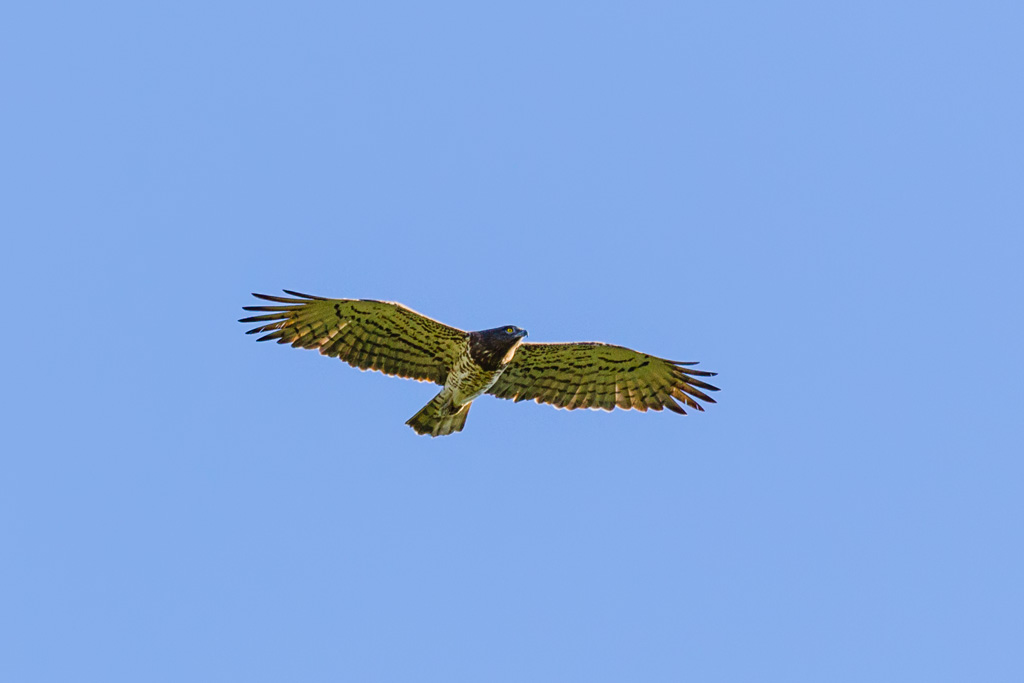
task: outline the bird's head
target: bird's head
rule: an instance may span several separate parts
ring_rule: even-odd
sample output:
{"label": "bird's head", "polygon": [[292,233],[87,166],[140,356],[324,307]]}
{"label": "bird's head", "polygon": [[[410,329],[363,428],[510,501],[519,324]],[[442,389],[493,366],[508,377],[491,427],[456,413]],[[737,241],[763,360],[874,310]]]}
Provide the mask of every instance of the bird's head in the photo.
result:
{"label": "bird's head", "polygon": [[529,333],[525,330],[515,326],[510,325],[503,327],[488,331],[491,332],[495,332],[509,339],[519,339],[527,337]]}
{"label": "bird's head", "polygon": [[517,347],[527,335],[527,331],[512,325],[504,326],[470,333],[470,348],[471,354],[475,361],[483,367],[490,369],[497,369],[501,364],[508,363],[514,354]]}

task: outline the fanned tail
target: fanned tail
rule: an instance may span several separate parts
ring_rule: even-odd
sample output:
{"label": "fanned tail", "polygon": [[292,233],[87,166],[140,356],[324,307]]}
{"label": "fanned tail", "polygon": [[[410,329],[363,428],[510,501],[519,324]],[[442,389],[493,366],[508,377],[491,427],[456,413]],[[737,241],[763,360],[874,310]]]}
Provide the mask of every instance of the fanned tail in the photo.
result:
{"label": "fanned tail", "polygon": [[429,435],[433,437],[448,435],[463,429],[471,404],[467,403],[453,411],[448,398],[443,396],[444,392],[440,393],[410,419],[406,423],[421,435]]}

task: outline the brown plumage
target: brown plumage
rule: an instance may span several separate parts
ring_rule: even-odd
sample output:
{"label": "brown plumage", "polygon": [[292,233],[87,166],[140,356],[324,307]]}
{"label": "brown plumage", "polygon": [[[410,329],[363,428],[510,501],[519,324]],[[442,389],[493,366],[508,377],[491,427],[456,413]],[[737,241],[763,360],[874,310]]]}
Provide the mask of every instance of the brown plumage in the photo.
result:
{"label": "brown plumage", "polygon": [[488,392],[498,397],[517,401],[532,400],[571,410],[580,408],[656,410],[668,409],[681,414],[686,413],[676,400],[700,412],[704,409],[694,399],[715,403],[713,399],[701,390],[718,391],[716,387],[696,378],[713,376],[717,373],[697,370],[687,367],[694,364],[667,360],[619,346],[592,342],[577,343],[523,344],[516,352],[515,357]]}
{"label": "brown plumage", "polygon": [[380,371],[386,374],[442,384],[465,343],[466,333],[420,314],[397,303],[368,300],[329,299],[283,290],[296,299],[253,293],[256,298],[287,305],[277,306],[245,306],[243,310],[266,313],[241,319],[242,323],[263,323],[246,334],[265,333],[257,341],[275,340],[280,344],[289,344],[297,348],[317,349],[323,355],[337,357],[355,367]]}
{"label": "brown plumage", "polygon": [[261,323],[247,333],[263,333],[259,340],[319,350],[322,355],[337,357],[356,367],[443,385],[442,391],[407,423],[419,433],[439,436],[462,430],[472,401],[484,393],[517,401],[532,400],[562,408],[669,410],[685,415],[684,405],[703,412],[698,400],[715,403],[705,392],[719,389],[697,378],[717,374],[694,369],[687,363],[667,360],[622,347],[594,342],[542,344],[521,342],[527,333],[514,325],[469,333],[440,323],[397,303],[371,300],[327,299],[285,290],[292,298],[254,294],[259,299],[283,305],[243,307],[264,314],[240,319],[244,323]]}

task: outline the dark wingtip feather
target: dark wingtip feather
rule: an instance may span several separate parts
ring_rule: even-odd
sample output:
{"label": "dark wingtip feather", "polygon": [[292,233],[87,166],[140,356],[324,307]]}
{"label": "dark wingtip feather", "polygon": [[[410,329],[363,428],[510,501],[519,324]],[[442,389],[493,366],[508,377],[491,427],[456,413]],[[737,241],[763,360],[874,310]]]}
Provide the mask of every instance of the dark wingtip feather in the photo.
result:
{"label": "dark wingtip feather", "polygon": [[274,295],[269,295],[253,292],[252,295],[256,298],[267,301],[289,304],[299,304],[299,305],[308,303],[307,300],[282,297]]}
{"label": "dark wingtip feather", "polygon": [[688,375],[695,376],[702,376],[707,377],[714,376],[718,374],[717,372],[706,371],[702,370],[698,370],[690,368],[676,368],[681,372]]}
{"label": "dark wingtip feather", "polygon": [[679,361],[668,361],[671,365],[675,366],[674,370],[690,375],[709,376],[713,376],[718,373],[704,370],[700,370],[690,367],[700,363],[696,361],[689,362]]}
{"label": "dark wingtip feather", "polygon": [[[695,371],[676,367],[673,373],[676,379],[682,382],[711,391],[718,391],[719,388],[695,377]],[[698,376],[713,376],[717,373],[701,372]]]}
{"label": "dark wingtip feather", "polygon": [[699,389],[696,386],[692,381],[685,386],[683,390],[688,394],[698,399],[708,401],[713,401],[710,397]]}
{"label": "dark wingtip feather", "polygon": [[719,388],[706,382],[692,378],[686,378],[686,382],[692,386],[711,391],[719,391]]}
{"label": "dark wingtip feather", "polygon": [[664,407],[675,413],[685,415],[687,414],[683,408],[670,396],[666,396],[664,400]]}
{"label": "dark wingtip feather", "polygon": [[[258,322],[267,322],[251,318],[246,318],[244,319],[240,319],[238,322],[246,324],[252,324]],[[261,325],[248,332],[249,333],[260,330],[265,328],[269,328],[275,325],[279,325],[279,322],[275,322],[270,325]]]}
{"label": "dark wingtip feather", "polygon": [[283,289],[284,292],[290,295],[302,298],[313,300],[326,300],[326,298],[302,293],[291,290]]}
{"label": "dark wingtip feather", "polygon": [[270,312],[287,313],[302,309],[304,305],[289,305],[285,306],[242,306],[243,310],[259,312]]}

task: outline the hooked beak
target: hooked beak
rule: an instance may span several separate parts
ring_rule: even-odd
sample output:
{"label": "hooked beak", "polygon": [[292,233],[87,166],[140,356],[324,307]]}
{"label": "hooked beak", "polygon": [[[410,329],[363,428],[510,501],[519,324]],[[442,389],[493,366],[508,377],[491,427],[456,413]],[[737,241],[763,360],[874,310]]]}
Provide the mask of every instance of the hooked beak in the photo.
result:
{"label": "hooked beak", "polygon": [[524,338],[528,336],[528,332],[524,329],[520,329],[518,335],[520,338]]}

